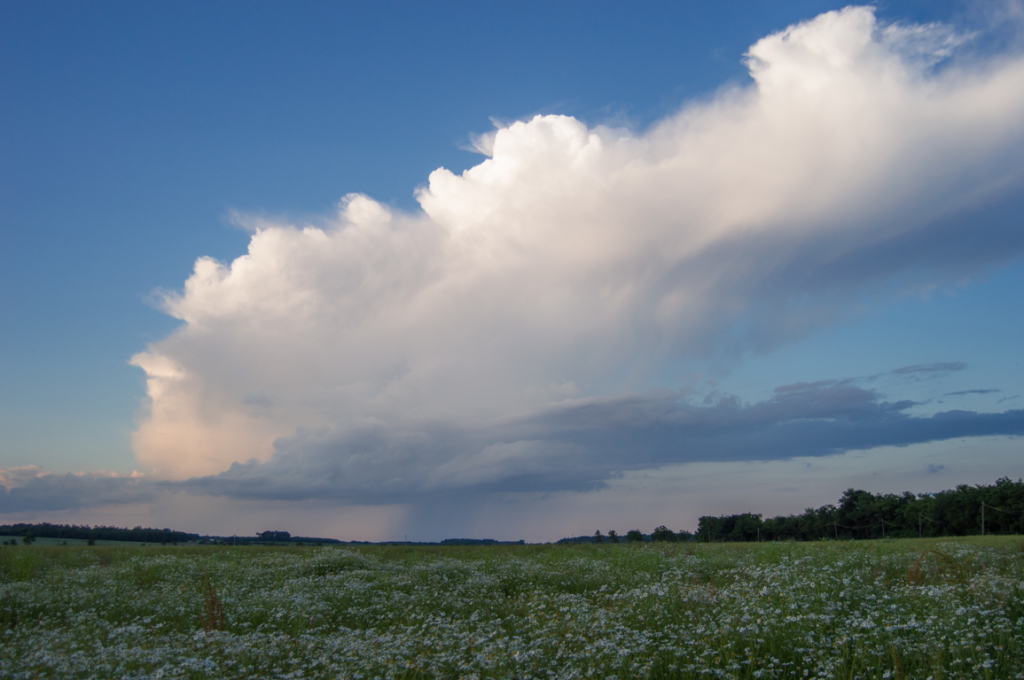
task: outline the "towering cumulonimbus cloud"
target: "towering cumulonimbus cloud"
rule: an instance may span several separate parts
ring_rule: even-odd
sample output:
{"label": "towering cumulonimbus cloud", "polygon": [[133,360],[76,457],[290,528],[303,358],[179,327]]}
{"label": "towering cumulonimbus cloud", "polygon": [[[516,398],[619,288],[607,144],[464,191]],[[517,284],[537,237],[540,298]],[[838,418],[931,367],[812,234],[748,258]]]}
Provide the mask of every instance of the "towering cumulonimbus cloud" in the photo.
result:
{"label": "towering cumulonimbus cloud", "polygon": [[[871,8],[849,8],[820,16],[755,43],[747,57],[753,84],[721,91],[705,102],[691,104],[642,133],[586,124],[567,116],[540,116],[500,128],[477,142],[487,159],[459,175],[438,168],[417,195],[422,213],[404,214],[358,194],[344,197],[338,213],[318,226],[264,221],[254,225],[248,252],[228,265],[200,257],[182,292],[164,296],[164,309],[184,324],[131,360],[148,374],[148,410],[133,439],[137,459],[158,477],[181,478],[215,474],[237,463],[271,459],[281,468],[298,442],[345,441],[334,453],[349,469],[378,468],[381,455],[402,462],[393,477],[402,488],[500,482],[493,469],[548,469],[536,461],[559,456],[585,456],[577,444],[546,440],[542,431],[516,442],[498,423],[532,414],[562,400],[614,396],[657,384],[667,362],[731,348],[769,348],[830,321],[861,291],[891,282],[924,286],[943,276],[971,274],[1022,253],[1024,237],[1018,225],[995,221],[979,226],[962,218],[983,207],[1019,196],[1024,185],[1024,59],[1018,53],[958,60],[955,51],[967,39],[944,25],[879,25]],[[459,431],[477,450],[434,448],[438,431]],[[359,432],[388,432],[387,447],[361,441]],[[502,431],[500,442],[476,436],[486,431]],[[391,481],[375,473],[373,483],[385,490]],[[977,239],[986,228],[1000,238]]]}

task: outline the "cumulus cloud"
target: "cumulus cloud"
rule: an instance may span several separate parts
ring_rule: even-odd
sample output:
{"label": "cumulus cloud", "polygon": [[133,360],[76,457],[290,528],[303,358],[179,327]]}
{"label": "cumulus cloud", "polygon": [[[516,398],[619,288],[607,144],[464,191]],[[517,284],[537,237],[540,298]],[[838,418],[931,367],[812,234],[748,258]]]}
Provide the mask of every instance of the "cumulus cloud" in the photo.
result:
{"label": "cumulus cloud", "polygon": [[[905,403],[891,404],[852,384],[797,385],[751,407],[726,398],[705,407],[691,406],[677,392],[648,393],[669,363],[722,351],[763,350],[802,335],[850,310],[864,291],[922,289],[944,278],[974,274],[1024,252],[1019,223],[984,211],[1019,199],[1024,178],[1024,59],[1015,54],[958,62],[955,49],[968,38],[944,26],[879,25],[870,7],[828,13],[758,41],[746,55],[753,82],[692,105],[643,132],[595,126],[564,116],[540,116],[499,128],[474,143],[488,158],[460,175],[438,168],[416,195],[422,211],[404,214],[359,194],[345,197],[337,214],[317,225],[235,216],[253,232],[247,253],[229,264],[201,257],[182,291],[163,296],[163,308],[183,325],[131,360],[147,374],[148,407],[133,441],[137,458],[158,478],[184,480],[192,490],[251,497],[328,497],[371,503],[452,489],[590,489],[618,471],[710,456],[728,459],[824,454],[863,446],[924,441],[972,431],[1019,433],[1020,412],[908,417]],[[908,374],[958,370],[959,363],[904,368]]]}

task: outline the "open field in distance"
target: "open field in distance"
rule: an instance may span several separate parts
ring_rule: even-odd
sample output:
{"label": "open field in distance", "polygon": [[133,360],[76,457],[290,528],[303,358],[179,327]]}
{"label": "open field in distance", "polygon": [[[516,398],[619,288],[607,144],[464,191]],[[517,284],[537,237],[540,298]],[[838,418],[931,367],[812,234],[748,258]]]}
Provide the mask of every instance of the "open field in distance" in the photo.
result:
{"label": "open field in distance", "polygon": [[994,536],[957,539],[759,544],[652,544],[455,547],[246,547],[0,546],[0,677],[265,678],[414,678],[419,677],[556,678],[1024,678],[1024,536]]}

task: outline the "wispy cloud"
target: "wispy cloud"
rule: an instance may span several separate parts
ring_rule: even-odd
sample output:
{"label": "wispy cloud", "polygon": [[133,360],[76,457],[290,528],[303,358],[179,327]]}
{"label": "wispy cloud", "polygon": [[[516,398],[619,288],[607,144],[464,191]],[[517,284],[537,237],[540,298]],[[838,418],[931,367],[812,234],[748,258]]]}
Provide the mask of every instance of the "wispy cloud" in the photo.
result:
{"label": "wispy cloud", "polygon": [[964,370],[967,365],[963,362],[939,362],[941,363],[922,364],[909,366],[893,370],[891,373],[895,375],[905,375],[928,374],[951,372]]}

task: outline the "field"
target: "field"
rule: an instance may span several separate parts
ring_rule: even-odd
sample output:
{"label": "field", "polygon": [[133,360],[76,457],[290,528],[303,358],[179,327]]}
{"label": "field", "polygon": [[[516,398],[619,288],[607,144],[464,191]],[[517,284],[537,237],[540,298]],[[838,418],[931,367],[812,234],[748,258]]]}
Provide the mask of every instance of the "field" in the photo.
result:
{"label": "field", "polygon": [[0,678],[415,678],[419,677],[540,678],[1024,678],[1024,538],[988,537],[956,540],[742,544],[667,544],[465,547],[231,547],[0,546]]}

